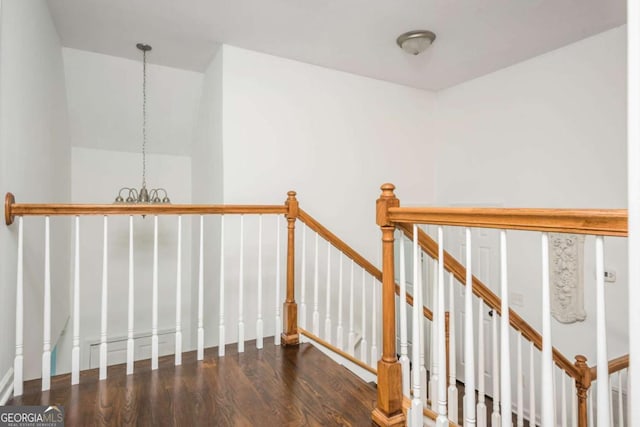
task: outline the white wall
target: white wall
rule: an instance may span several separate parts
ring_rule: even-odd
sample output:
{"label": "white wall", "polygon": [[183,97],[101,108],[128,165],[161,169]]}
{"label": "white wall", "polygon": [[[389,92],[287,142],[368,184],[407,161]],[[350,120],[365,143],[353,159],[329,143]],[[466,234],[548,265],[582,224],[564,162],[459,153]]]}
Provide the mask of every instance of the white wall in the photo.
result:
{"label": "white wall", "polygon": [[[70,149],[62,55],[60,42],[45,1],[3,1],[0,41],[0,193],[13,192],[19,202],[68,202],[70,195]],[[25,378],[40,377],[42,342],[42,305],[44,228],[42,219],[27,218],[25,222],[25,272],[24,295],[26,319],[25,332]],[[0,377],[12,366],[15,349],[15,295],[17,226],[0,227],[0,358]],[[69,310],[68,289],[69,272],[68,267],[68,220],[53,218],[52,223],[52,254],[52,343],[55,344]]]}
{"label": "white wall", "polygon": [[[438,93],[439,119],[439,149],[437,167],[437,201],[441,205],[466,203],[470,205],[489,204],[511,207],[586,208],[626,208],[626,27],[620,27],[494,73]],[[540,253],[539,235],[510,232],[509,278],[511,291],[524,295],[524,306],[514,308],[539,331],[541,326]],[[627,293],[626,240],[612,238],[607,240],[606,268],[614,269],[619,277],[616,283],[607,285],[609,356],[614,357],[627,352]],[[591,364],[595,363],[595,282],[593,240],[588,238],[585,248],[585,299],[587,320],[566,326],[553,321],[553,342],[568,358],[585,353]],[[494,281],[491,288],[498,290],[498,284]],[[497,281],[498,271],[491,276]]]}
{"label": "white wall", "polygon": [[224,188],[225,202],[265,202],[284,201],[288,190],[297,190],[302,207],[351,244],[366,257],[374,261],[378,259],[380,233],[375,224],[375,205],[381,183],[392,182],[398,187],[398,195],[404,204],[432,202],[434,195],[435,143],[434,94],[427,92],[224,45],[224,112],[223,116],[224,160]]}
{"label": "white wall", "polygon": [[[72,168],[72,200],[79,203],[111,203],[121,187],[139,187],[141,183],[142,101],[142,62],[122,58],[65,48],[63,52],[73,147]],[[147,74],[147,153],[147,186],[166,188],[173,203],[192,203],[191,148],[197,116],[203,74],[148,63]],[[83,249],[81,263],[81,346],[99,337],[100,325],[100,303],[99,298],[102,246],[101,221],[96,218],[82,218],[81,230]],[[110,228],[109,337],[126,337],[128,251],[127,246],[128,226],[125,218],[114,219]],[[151,326],[151,293],[153,218],[135,218],[136,287],[135,334],[149,333]],[[160,329],[173,329],[175,325],[175,299],[177,222],[175,217],[160,217],[160,310],[159,315]],[[191,220],[188,216],[183,219],[183,314],[184,348],[191,347]],[[67,333],[59,360],[58,372],[69,371],[71,336]],[[88,367],[87,353],[83,347],[81,366]]]}
{"label": "white wall", "polygon": [[[223,203],[222,114],[223,84],[222,66],[223,62],[223,51],[219,48],[204,74],[198,113],[191,154],[192,162],[192,199],[194,203]],[[206,325],[217,325],[219,320],[216,301],[217,297],[219,271],[220,235],[219,218],[206,220],[205,227],[207,237],[204,242],[204,256],[207,261],[204,266],[205,294],[207,301],[212,301],[215,306],[215,311],[208,307],[204,312],[204,321]],[[206,347],[218,345],[218,328],[206,328],[205,343]],[[193,254],[199,254],[199,223],[193,227]],[[197,302],[198,290],[197,285],[192,287],[192,299]],[[197,277],[199,265],[193,262],[193,277]],[[191,312],[193,323],[197,324],[197,309]],[[194,341],[196,331],[192,331]]]}
{"label": "white wall", "polygon": [[[434,94],[428,92],[223,45],[223,101],[222,124],[225,203],[254,203],[279,204],[285,202],[287,190],[296,190],[302,207],[375,264],[380,258],[380,231],[375,222],[375,204],[381,183],[392,182],[398,186],[398,194],[403,204],[433,201],[435,159],[432,154],[435,145]],[[312,236],[308,233],[307,299],[309,322],[311,318],[312,297]],[[320,281],[323,290],[326,282],[326,244],[321,244]],[[273,249],[275,236],[273,228],[265,219],[265,246]],[[337,323],[337,292],[332,292],[333,328]],[[333,287],[337,290],[337,255],[334,251],[331,258],[334,268]],[[274,290],[270,283],[264,300],[272,305]],[[237,270],[227,272],[231,281],[236,280]],[[320,301],[324,317],[324,291]],[[297,236],[300,244],[301,226],[299,222]],[[229,264],[238,265],[234,254]],[[300,299],[300,289],[295,298]]]}
{"label": "white wall", "polygon": [[[98,200],[108,203],[120,187],[138,182],[140,154],[74,147],[72,151],[72,202],[77,203]],[[87,353],[89,343],[100,339],[100,330],[103,227],[103,217],[81,217],[80,232],[80,317],[81,369],[89,368]],[[108,321],[108,335],[110,339],[127,336],[129,245],[128,216],[118,217],[109,217]],[[151,330],[151,307],[153,260],[153,218],[136,216],[134,220],[135,295],[134,334],[149,334]],[[159,216],[159,331],[175,329],[177,223],[175,216]],[[191,176],[190,157],[153,154],[148,156],[148,162],[163,171],[162,180],[157,183],[165,187],[175,203],[190,203]],[[187,215],[183,220],[183,253],[182,326],[186,334],[183,345],[185,349],[191,346],[189,334],[192,328],[189,315],[191,308],[191,272],[188,267],[192,261],[190,248],[191,220]],[[73,318],[62,342],[58,359],[58,373],[69,372],[70,368]]]}
{"label": "white wall", "polygon": [[[63,52],[66,76],[72,141],[73,146],[121,151],[137,152],[141,151],[142,133],[142,57],[137,61],[68,48],[64,48]],[[190,155],[203,74],[159,65],[147,64],[147,131],[149,152],[182,155]],[[159,176],[162,172],[153,169],[153,165],[149,165],[149,176]],[[151,60],[154,50],[147,57]],[[162,49],[161,45],[153,49]]]}

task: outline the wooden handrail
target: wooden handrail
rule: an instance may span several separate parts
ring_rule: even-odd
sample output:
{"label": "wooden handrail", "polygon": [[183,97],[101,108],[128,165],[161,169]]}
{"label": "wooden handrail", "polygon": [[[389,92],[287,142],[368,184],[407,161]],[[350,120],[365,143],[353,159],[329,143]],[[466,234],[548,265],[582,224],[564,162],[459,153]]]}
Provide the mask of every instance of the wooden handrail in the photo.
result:
{"label": "wooden handrail", "polygon": [[350,258],[357,264],[380,282],[382,279],[382,272],[347,244],[325,227],[318,221],[301,208],[298,214],[298,219],[305,223],[308,227],[317,233],[336,248]]}
{"label": "wooden handrail", "polygon": [[56,216],[67,215],[71,216],[80,215],[164,215],[195,214],[285,214],[289,211],[285,205],[249,205],[177,204],[146,204],[142,205],[116,204],[53,204],[15,203],[12,193],[7,193],[5,200],[5,221],[7,225],[11,225],[15,216]]}
{"label": "wooden handrail", "polygon": [[[608,363],[608,370],[610,375],[617,372],[629,367],[629,354],[610,360]],[[592,366],[594,367],[590,367],[590,377],[591,381],[595,381],[597,378],[597,366]]]}
{"label": "wooden handrail", "polygon": [[375,375],[377,374],[377,370],[335,346],[317,336],[310,332],[302,328],[298,327],[298,332],[303,335],[328,349],[337,354],[343,357],[362,368]]}
{"label": "wooden handrail", "polygon": [[[382,280],[382,272],[356,251],[334,234],[325,227],[318,221],[302,209],[298,210],[298,219],[305,223],[310,229],[316,232],[327,241],[354,261],[358,265],[363,268],[366,272],[380,281]],[[434,319],[430,309],[423,305],[423,315],[430,320]],[[406,292],[406,302],[413,307],[413,296]],[[400,296],[400,287],[396,283],[396,294]]]}
{"label": "wooden handrail", "polygon": [[[540,350],[542,350],[542,336],[531,326],[514,311],[511,308],[509,311],[510,325],[515,329],[521,332],[524,337],[535,345]],[[473,286],[473,293],[480,298],[493,310],[501,315],[501,299],[474,275],[472,276]],[[464,285],[466,280],[466,268],[449,253],[444,250],[444,269],[454,274],[455,278]],[[438,255],[438,244],[426,233],[422,230],[418,228],[418,243],[422,249],[431,257],[435,259]],[[553,359],[557,365],[575,379],[580,377],[580,373],[570,361],[555,348],[553,348]],[[412,228],[410,224],[400,223],[396,225],[408,238],[412,239]]]}
{"label": "wooden handrail", "polygon": [[623,237],[627,236],[627,218],[628,214],[626,209],[534,209],[524,208],[520,209],[508,208],[447,208],[389,207],[388,212],[388,219],[395,223],[414,223],[469,227],[490,228],[568,233]]}

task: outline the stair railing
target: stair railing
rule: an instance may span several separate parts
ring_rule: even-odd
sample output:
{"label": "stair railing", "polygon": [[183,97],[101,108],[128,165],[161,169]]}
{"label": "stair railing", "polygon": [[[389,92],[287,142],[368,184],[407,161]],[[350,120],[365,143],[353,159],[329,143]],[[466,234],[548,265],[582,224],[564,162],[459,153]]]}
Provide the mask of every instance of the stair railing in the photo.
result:
{"label": "stair railing", "polygon": [[[384,184],[377,205],[378,222],[383,232],[383,284],[394,281],[393,229],[397,227],[420,244],[423,250],[436,259],[437,297],[433,308],[438,365],[442,367],[446,364],[445,324],[444,320],[445,271],[451,273],[449,283],[453,283],[452,277],[466,286],[465,307],[466,314],[465,349],[473,348],[472,322],[473,312],[472,293],[477,296],[500,317],[501,330],[508,331],[511,326],[526,340],[532,343],[530,354],[531,361],[534,346],[542,351],[541,385],[542,389],[541,425],[555,425],[556,416],[565,424],[567,419],[567,398],[564,391],[565,376],[575,381],[580,395],[581,370],[551,346],[550,326],[548,232],[576,233],[596,236],[596,264],[599,272],[603,272],[603,236],[625,236],[627,232],[627,215],[625,210],[566,210],[434,208],[401,208],[392,184]],[[539,334],[508,307],[507,248],[507,230],[541,231],[542,254],[543,334]],[[443,250],[443,226],[466,227],[466,266],[470,265],[471,227],[500,229],[500,277],[501,299],[494,294],[457,261]],[[502,333],[500,345],[500,380],[496,388],[499,392],[501,410],[492,417],[492,424],[511,425],[512,406],[510,353],[512,349],[508,333]],[[464,356],[472,358],[466,364],[465,380],[464,425],[483,425],[476,415],[473,351],[466,351]],[[599,370],[607,370],[606,338],[602,327],[605,318],[603,285],[604,275],[600,274],[597,281],[598,297],[598,338]],[[450,422],[447,405],[446,377],[440,382],[436,377],[435,396],[437,414],[436,425],[446,425]],[[554,364],[561,370],[562,398],[564,405],[556,415],[554,402]],[[394,377],[383,383],[387,388],[378,393],[387,396],[396,396],[400,375],[390,365],[386,372],[392,372]],[[379,405],[378,412],[386,415],[378,425],[393,425],[398,408]],[[438,226],[438,243],[433,242],[425,233],[421,233],[415,224],[430,224]],[[414,411],[409,416],[409,425],[422,425],[420,399],[416,399],[414,383]],[[518,411],[517,422],[522,425],[522,385],[518,382],[517,399]],[[608,420],[610,409],[608,404],[602,403],[598,416]],[[522,352],[520,338],[517,343],[518,369],[522,369]],[[392,303],[384,304],[390,296],[383,293],[383,309],[392,309]],[[427,384],[420,384],[419,376],[414,376],[414,381],[423,391]],[[386,338],[395,339],[393,333],[385,329]],[[578,426],[587,421],[578,413]],[[600,386],[606,391],[607,381]],[[389,358],[383,362],[394,365]],[[496,320],[493,329],[497,330]]]}
{"label": "stair railing", "polygon": [[[382,318],[376,314],[380,312],[378,298],[382,272],[369,261],[303,209],[299,209],[298,218],[302,224],[301,231],[302,236],[297,245],[297,269],[300,273],[296,294],[300,297],[298,319],[300,335],[339,356],[343,359],[371,374],[377,375],[377,363],[380,353],[378,346],[381,336]],[[409,292],[402,292],[399,284],[395,284],[394,292],[409,306],[413,306],[414,298]],[[421,314],[427,319],[431,319],[432,315],[431,311],[423,305]],[[310,303],[307,297],[307,293],[311,293]]]}
{"label": "stair railing", "polygon": [[[40,204],[16,203],[13,195],[8,193],[5,198],[5,220],[7,225],[18,222],[16,301],[16,349],[14,363],[13,396],[21,396],[23,392],[24,374],[24,331],[35,331],[38,326],[28,324],[25,329],[24,297],[25,255],[24,240],[24,216],[43,217],[45,225],[43,335],[41,385],[43,391],[51,387],[51,279],[50,216],[67,216],[73,218],[73,253],[72,306],[73,338],[71,357],[71,384],[78,384],[80,376],[80,292],[92,292],[100,296],[100,338],[99,379],[105,379],[107,374],[109,338],[108,334],[109,256],[109,220],[113,217],[128,217],[128,295],[122,299],[127,301],[127,375],[134,372],[134,344],[135,332],[134,317],[134,216],[148,216],[153,222],[153,264],[151,304],[152,308],[151,335],[151,369],[158,369],[159,347],[159,292],[160,282],[168,283],[159,277],[159,216],[174,216],[177,221],[176,276],[175,287],[176,302],[175,345],[175,365],[181,364],[183,330],[181,308],[183,257],[183,216],[193,216],[199,224],[199,241],[197,285],[197,360],[204,358],[205,327],[209,331],[210,325],[204,325],[204,243],[209,237],[205,231],[205,217],[217,216],[220,221],[220,247],[220,264],[219,277],[210,279],[218,282],[220,306],[218,324],[219,333],[218,352],[220,356],[224,355],[226,330],[225,305],[225,288],[229,289],[229,277],[225,270],[225,239],[225,232],[230,230],[230,224],[225,225],[225,217],[238,217],[238,265],[232,266],[238,269],[237,283],[238,299],[232,302],[238,304],[237,343],[239,352],[244,351],[245,335],[245,288],[252,285],[257,287],[256,330],[256,343],[259,349],[263,346],[265,310],[275,318],[274,344],[294,345],[298,343],[297,306],[295,299],[295,223],[299,210],[295,192],[290,191],[284,205],[204,205],[148,204],[133,205],[119,204]],[[102,270],[99,291],[80,281],[80,254],[82,250],[80,236],[80,220],[87,216],[102,216]],[[246,239],[244,230],[245,215],[258,223],[257,283],[248,284],[244,277],[246,267],[245,260],[250,256],[244,246]],[[275,277],[268,276],[262,271],[263,255],[263,216],[275,217]],[[287,245],[285,303],[280,298],[281,279],[281,216],[287,219]],[[276,302],[266,310],[262,307],[263,279],[268,280],[274,289]]]}

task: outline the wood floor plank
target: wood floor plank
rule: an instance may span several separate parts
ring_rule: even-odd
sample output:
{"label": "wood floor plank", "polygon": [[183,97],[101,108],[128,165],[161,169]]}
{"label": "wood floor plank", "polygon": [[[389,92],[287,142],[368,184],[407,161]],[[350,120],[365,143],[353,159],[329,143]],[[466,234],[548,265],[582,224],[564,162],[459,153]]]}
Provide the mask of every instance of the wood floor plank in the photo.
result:
{"label": "wood floor plank", "polygon": [[23,396],[9,400],[8,405],[39,405],[60,404],[65,408],[65,425],[70,426],[252,426],[365,426],[371,423],[370,415],[376,399],[375,386],[364,382],[309,344],[292,347],[274,346],[273,339],[265,340],[265,347],[259,351],[253,342],[246,342],[244,353],[238,353],[235,345],[227,346],[225,356],[218,359],[217,348],[205,349],[205,360],[197,361],[195,352],[183,353],[183,365],[175,367],[173,355],[160,358],[158,370],[152,371],[149,360],[136,362],[133,375],[126,375],[126,365],[109,366],[107,380],[99,381],[97,369],[81,372],[79,385],[71,386],[69,374],[53,377],[49,392],[40,392],[40,380],[26,381]]}

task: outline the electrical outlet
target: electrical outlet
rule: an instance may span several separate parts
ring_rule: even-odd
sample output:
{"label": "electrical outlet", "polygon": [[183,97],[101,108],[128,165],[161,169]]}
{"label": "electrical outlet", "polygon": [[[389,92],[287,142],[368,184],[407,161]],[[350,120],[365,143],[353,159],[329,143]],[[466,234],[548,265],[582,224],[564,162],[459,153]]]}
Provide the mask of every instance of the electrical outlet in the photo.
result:
{"label": "electrical outlet", "polygon": [[616,272],[613,270],[605,270],[604,274],[604,278],[605,282],[613,283],[616,282]]}
{"label": "electrical outlet", "polygon": [[515,292],[511,292],[509,296],[510,300],[510,305],[519,307],[523,307],[524,305],[523,294]]}

